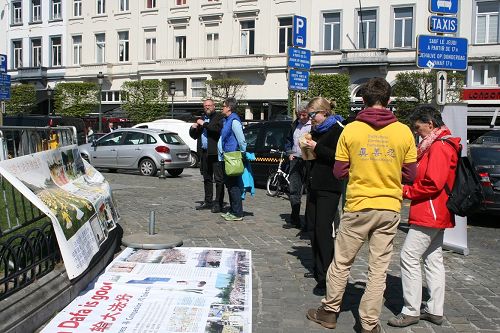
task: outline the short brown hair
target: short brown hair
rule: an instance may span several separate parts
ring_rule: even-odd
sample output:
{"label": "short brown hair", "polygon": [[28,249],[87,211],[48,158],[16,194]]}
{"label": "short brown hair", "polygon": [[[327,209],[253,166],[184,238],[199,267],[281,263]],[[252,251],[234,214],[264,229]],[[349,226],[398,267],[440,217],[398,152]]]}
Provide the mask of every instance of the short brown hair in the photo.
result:
{"label": "short brown hair", "polygon": [[366,106],[370,107],[375,105],[378,103],[385,107],[387,106],[391,95],[391,87],[389,83],[385,79],[378,77],[371,79],[362,86],[361,91],[361,95]]}

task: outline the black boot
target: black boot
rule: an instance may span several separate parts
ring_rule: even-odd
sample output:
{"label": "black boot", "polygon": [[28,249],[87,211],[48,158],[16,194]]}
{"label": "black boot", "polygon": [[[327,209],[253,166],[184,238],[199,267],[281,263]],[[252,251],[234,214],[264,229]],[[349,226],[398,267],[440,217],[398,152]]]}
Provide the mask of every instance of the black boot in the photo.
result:
{"label": "black boot", "polygon": [[282,227],[286,229],[296,228],[300,228],[300,204],[292,204],[291,209],[292,207],[292,211],[290,217],[290,221]]}

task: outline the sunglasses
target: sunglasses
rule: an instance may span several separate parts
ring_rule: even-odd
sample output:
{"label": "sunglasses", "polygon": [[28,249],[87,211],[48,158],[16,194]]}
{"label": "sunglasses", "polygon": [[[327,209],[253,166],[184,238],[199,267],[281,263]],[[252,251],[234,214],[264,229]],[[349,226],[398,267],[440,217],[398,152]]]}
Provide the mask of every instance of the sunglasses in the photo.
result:
{"label": "sunglasses", "polygon": [[315,117],[318,113],[321,113],[325,111],[322,110],[316,110],[318,111],[310,112],[308,114],[309,118],[311,119]]}

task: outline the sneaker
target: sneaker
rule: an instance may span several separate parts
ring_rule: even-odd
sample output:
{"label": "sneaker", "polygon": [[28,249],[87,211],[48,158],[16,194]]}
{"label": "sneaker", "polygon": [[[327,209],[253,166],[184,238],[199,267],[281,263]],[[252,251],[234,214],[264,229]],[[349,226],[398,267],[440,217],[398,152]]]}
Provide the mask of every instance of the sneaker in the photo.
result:
{"label": "sneaker", "polygon": [[436,325],[442,325],[443,321],[443,316],[434,315],[429,313],[425,311],[422,311],[420,317],[421,320],[424,320],[432,323]]}
{"label": "sneaker", "polygon": [[211,203],[204,202],[198,206],[195,207],[196,210],[202,210],[211,209],[212,205]]}
{"label": "sneaker", "polygon": [[317,323],[321,325],[326,328],[333,329],[337,328],[336,327],[338,312],[328,311],[325,310],[323,305],[315,309],[310,309],[308,310],[306,315],[307,319],[308,319]]}
{"label": "sneaker", "polygon": [[380,324],[377,324],[373,329],[369,330],[362,328],[361,329],[361,333],[381,333],[381,328]]}
{"label": "sneaker", "polygon": [[220,214],[220,216],[224,218],[229,215],[232,215],[229,211],[228,212]]}
{"label": "sneaker", "polygon": [[388,324],[389,326],[398,327],[404,327],[409,326],[415,324],[419,322],[420,316],[412,316],[401,313],[400,314],[388,320]]}
{"label": "sneaker", "polygon": [[227,221],[239,221],[243,220],[243,217],[239,217],[230,213],[223,218]]}

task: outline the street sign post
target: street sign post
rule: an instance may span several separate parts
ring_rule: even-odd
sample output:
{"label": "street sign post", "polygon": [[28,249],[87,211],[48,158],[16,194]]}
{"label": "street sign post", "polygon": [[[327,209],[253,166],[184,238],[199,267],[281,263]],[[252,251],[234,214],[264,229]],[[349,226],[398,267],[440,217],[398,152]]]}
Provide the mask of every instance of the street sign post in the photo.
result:
{"label": "street sign post", "polygon": [[419,68],[438,69],[463,71],[467,70],[467,64],[468,42],[466,38],[447,37],[441,36],[419,35],[417,41],[417,65]]}
{"label": "street sign post", "polygon": [[457,33],[458,29],[458,20],[456,17],[438,16],[430,16],[428,23],[428,31],[436,33],[453,34]]}
{"label": "street sign post", "polygon": [[0,54],[0,73],[7,73],[7,56],[3,54]]}
{"label": "street sign post", "polygon": [[437,82],[436,101],[437,105],[445,105],[446,103],[447,87],[447,72],[443,71],[439,71],[438,73],[437,71]]}
{"label": "street sign post", "polygon": [[309,78],[309,72],[307,71],[301,71],[293,69],[289,69],[289,76],[288,80],[289,86],[289,90],[292,90],[299,91],[297,90],[306,91],[308,90]]}
{"label": "street sign post", "polygon": [[287,62],[289,68],[301,69],[305,70],[309,70],[311,66],[311,54],[310,50],[291,47],[289,46],[287,56],[288,60]]}
{"label": "street sign post", "polygon": [[305,48],[306,46],[306,36],[307,24],[307,20],[306,18],[301,16],[297,15],[293,16],[293,27],[292,42],[293,46]]}
{"label": "street sign post", "polygon": [[458,5],[459,1],[457,0],[430,0],[429,3],[429,11],[432,13],[441,14],[456,15],[458,12]]}
{"label": "street sign post", "polygon": [[11,77],[10,75],[0,73],[0,100],[8,100],[10,99]]}

